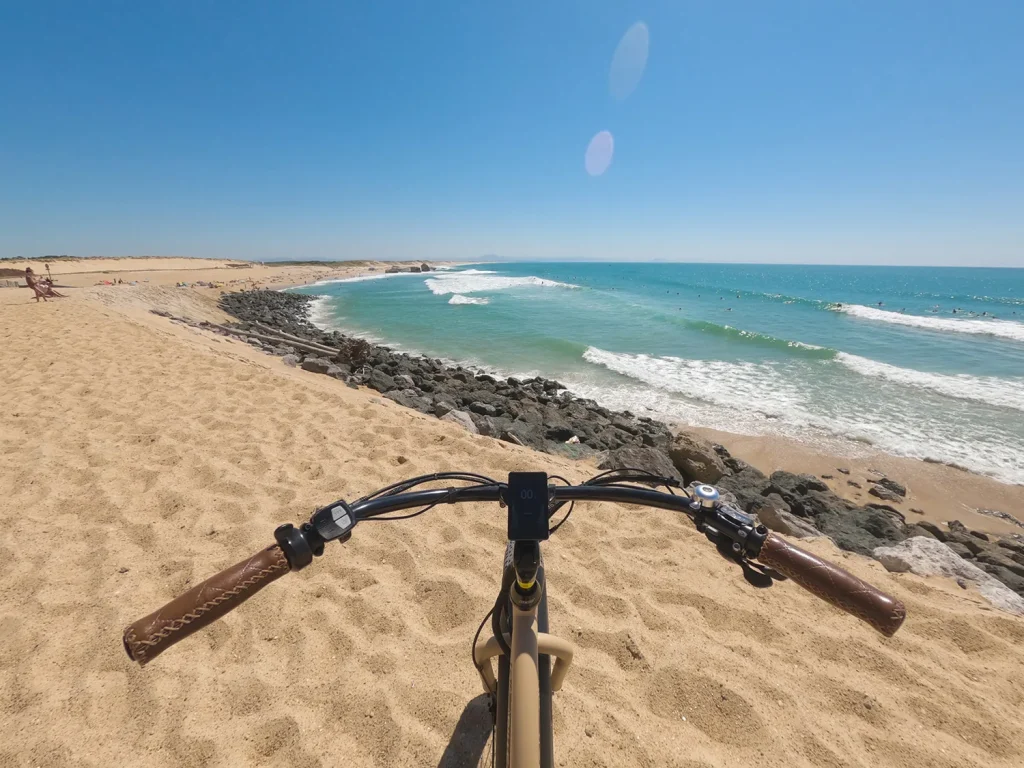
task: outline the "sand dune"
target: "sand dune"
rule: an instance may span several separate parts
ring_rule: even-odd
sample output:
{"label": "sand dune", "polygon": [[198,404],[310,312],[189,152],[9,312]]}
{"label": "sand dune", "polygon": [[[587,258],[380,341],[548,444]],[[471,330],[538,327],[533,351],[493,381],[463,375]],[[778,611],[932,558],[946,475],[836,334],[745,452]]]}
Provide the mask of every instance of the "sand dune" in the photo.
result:
{"label": "sand dune", "polygon": [[[349,544],[331,547],[312,567],[278,581],[235,613],[139,670],[125,658],[120,629],[210,574],[269,543],[277,523],[301,520],[322,503],[425,471],[465,469],[500,477],[512,469],[544,469],[581,480],[592,469],[465,432],[331,380],[288,368],[238,342],[213,338],[146,313],[141,303],[82,296],[48,304],[27,303],[27,292],[0,305],[0,590],[0,766],[300,766],[475,765],[489,720],[469,654],[471,635],[495,598],[503,549],[504,512],[493,505],[438,509],[407,523],[363,523]],[[667,512],[592,505],[580,507],[546,547],[553,629],[578,644],[576,662],[555,702],[556,757],[565,766],[902,766],[910,767],[1020,766],[1024,761],[1024,621],[1000,614],[951,582],[888,574],[877,563],[840,553],[824,540],[808,546],[905,600],[909,619],[891,641],[788,583],[756,591],[684,519]],[[197,299],[191,312],[218,311]]]}

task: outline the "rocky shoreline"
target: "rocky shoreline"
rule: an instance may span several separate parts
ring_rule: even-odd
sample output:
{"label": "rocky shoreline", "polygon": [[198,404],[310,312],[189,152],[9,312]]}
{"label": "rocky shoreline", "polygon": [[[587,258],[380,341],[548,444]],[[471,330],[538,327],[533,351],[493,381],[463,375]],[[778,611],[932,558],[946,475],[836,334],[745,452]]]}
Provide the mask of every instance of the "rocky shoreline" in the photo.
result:
{"label": "rocky shoreline", "polygon": [[946,528],[925,522],[909,523],[899,511],[883,502],[902,499],[907,489],[891,478],[879,477],[868,491],[880,501],[859,506],[833,493],[823,478],[780,471],[767,475],[729,454],[728,450],[687,432],[674,433],[663,423],[625,411],[612,411],[591,400],[576,397],[559,382],[543,378],[503,379],[435,359],[405,354],[333,331],[318,329],[308,319],[312,295],[261,290],[224,294],[219,305],[240,322],[222,330],[306,370],[334,377],[353,387],[367,386],[402,405],[460,425],[469,431],[555,454],[597,460],[599,468],[639,467],[687,486],[696,482],[715,483],[735,504],[782,534],[797,537],[826,535],[842,549],[877,558],[889,569],[952,576],[964,587],[971,581],[997,606],[1024,615],[1024,536],[1000,538],[968,529],[954,521]]}

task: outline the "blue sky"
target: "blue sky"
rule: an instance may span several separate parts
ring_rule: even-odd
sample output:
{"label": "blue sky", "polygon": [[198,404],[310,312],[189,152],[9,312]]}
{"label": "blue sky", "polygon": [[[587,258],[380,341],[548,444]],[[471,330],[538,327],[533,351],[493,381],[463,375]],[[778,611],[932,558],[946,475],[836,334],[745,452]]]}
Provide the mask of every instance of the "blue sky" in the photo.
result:
{"label": "blue sky", "polygon": [[[65,2],[0,0],[0,256],[70,253],[85,255],[171,254],[260,258],[474,258],[489,254],[528,259],[543,258],[1024,265],[1024,3],[916,1],[447,3]],[[625,99],[611,93],[610,70],[616,46],[637,21],[646,24],[650,47],[643,76]],[[601,176],[589,176],[583,161],[589,141],[602,130],[614,136],[613,162]]]}

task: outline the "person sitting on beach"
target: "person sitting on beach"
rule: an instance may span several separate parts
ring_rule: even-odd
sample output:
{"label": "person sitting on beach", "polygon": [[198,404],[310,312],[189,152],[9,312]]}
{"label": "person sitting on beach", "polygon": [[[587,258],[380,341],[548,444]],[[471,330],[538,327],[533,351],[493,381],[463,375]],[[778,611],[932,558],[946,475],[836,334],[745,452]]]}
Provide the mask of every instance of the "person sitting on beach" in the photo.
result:
{"label": "person sitting on beach", "polygon": [[41,297],[45,302],[50,297],[58,297],[62,298],[66,296],[56,292],[49,281],[45,280],[40,281],[36,279],[34,272],[29,266],[25,272],[26,285],[34,291],[37,304]]}

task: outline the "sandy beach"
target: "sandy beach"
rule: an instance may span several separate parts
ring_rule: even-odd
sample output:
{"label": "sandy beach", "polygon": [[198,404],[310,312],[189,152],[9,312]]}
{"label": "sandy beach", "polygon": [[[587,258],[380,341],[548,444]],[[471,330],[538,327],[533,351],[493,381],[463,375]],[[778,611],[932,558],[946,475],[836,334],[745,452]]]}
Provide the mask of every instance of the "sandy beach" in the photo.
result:
{"label": "sandy beach", "polygon": [[[392,266],[408,267],[421,264],[421,261],[392,262],[372,261],[349,262],[338,265],[324,264],[303,264],[297,265],[212,259],[162,257],[124,257],[120,258],[95,258],[68,260],[0,260],[0,269],[22,273],[29,266],[40,276],[45,277],[47,263],[56,285],[77,288],[97,286],[105,281],[114,282],[119,279],[126,283],[136,282],[142,285],[169,286],[186,283],[198,291],[210,290],[205,286],[191,286],[195,282],[223,284],[218,290],[238,290],[262,287],[282,288],[287,286],[309,284],[326,279],[337,279],[383,271]],[[437,267],[451,262],[431,262]]]}
{"label": "sandy beach", "polygon": [[[197,260],[120,259],[50,264],[70,298],[37,304],[27,289],[0,288],[0,555],[0,766],[356,766],[489,764],[489,717],[469,655],[472,633],[495,599],[504,545],[504,511],[489,505],[439,509],[412,521],[360,526],[349,543],[334,546],[310,568],[282,579],[234,613],[139,670],[121,648],[121,628],[218,570],[270,543],[277,524],[301,521],[327,500],[357,496],[401,478],[438,470],[469,470],[500,478],[511,470],[543,470],[581,481],[595,468],[474,434],[334,380],[289,367],[247,345],[157,317],[150,308],[220,322],[228,319],[214,304],[219,291],[254,284],[276,287],[356,274],[375,267],[243,266]],[[905,628],[889,640],[788,582],[757,591],[684,520],[667,512],[581,505],[545,548],[553,631],[577,643],[576,661],[555,701],[555,756],[564,766],[936,766],[1020,766],[1024,761],[1024,619],[1002,614],[951,580],[887,573],[879,563],[840,551],[823,538],[805,545],[907,603]],[[1024,489],[947,467],[880,455],[856,460],[818,455],[796,443],[704,432],[765,472],[780,468],[830,475],[833,490],[863,504],[868,472],[876,468],[908,484],[904,513],[1007,534],[1009,524],[971,511],[979,507],[1024,510]],[[225,284],[224,289],[174,288],[197,280]],[[112,276],[138,285],[96,286]]]}

